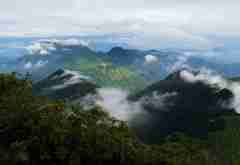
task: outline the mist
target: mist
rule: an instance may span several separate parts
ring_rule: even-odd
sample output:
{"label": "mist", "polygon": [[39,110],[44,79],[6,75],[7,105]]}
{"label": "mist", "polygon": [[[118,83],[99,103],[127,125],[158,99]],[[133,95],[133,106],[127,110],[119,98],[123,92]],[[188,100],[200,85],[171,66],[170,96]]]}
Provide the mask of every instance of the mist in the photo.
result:
{"label": "mist", "polygon": [[234,108],[237,112],[238,113],[240,113],[240,83],[231,81],[224,78],[220,75],[216,74],[210,70],[208,69],[204,69],[203,67],[198,74],[193,74],[193,73],[186,70],[181,71],[180,75],[182,79],[190,83],[194,83],[199,81],[211,86],[216,86],[221,89],[225,89],[224,88],[229,90],[233,93],[234,97],[231,102],[230,107],[230,108]]}
{"label": "mist", "polygon": [[143,109],[141,105],[141,102],[131,102],[127,100],[127,98],[129,94],[129,92],[125,90],[114,88],[102,88],[98,90],[101,100],[100,98],[97,102],[97,104],[104,108],[111,116],[116,118],[116,119],[124,121],[129,122],[138,115],[146,115],[146,113]]}
{"label": "mist", "polygon": [[96,104],[102,107],[103,109],[109,113],[109,115],[119,120],[127,122],[130,125],[135,125],[146,122],[151,118],[152,112],[151,112],[145,107],[150,105],[152,107],[158,109],[163,112],[169,110],[168,107],[175,103],[170,101],[170,98],[176,96],[177,94],[176,92],[170,93],[158,94],[160,93],[153,93],[153,95],[144,97],[140,99],[137,101],[131,101],[128,99],[129,93],[127,90],[125,90],[117,88],[102,88],[98,90],[98,92],[100,99],[98,99]]}

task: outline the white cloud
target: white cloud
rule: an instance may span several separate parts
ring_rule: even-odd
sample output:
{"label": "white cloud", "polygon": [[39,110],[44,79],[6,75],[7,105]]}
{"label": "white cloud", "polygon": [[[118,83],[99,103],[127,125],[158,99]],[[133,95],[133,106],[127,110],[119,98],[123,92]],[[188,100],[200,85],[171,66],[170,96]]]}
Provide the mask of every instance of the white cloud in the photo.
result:
{"label": "white cloud", "polygon": [[44,55],[48,55],[51,50],[55,50],[54,46],[51,44],[47,43],[35,42],[37,43],[33,43],[33,44],[26,47],[27,51],[31,54],[33,55],[35,54]]}
{"label": "white cloud", "polygon": [[[147,109],[143,109],[147,105],[157,109],[159,109],[163,111],[169,111],[168,107],[173,105],[173,102],[169,101],[170,98],[175,96],[178,94],[174,92],[172,93],[160,93],[154,92],[149,96],[143,97],[138,101],[133,102],[128,99],[129,93],[126,91],[121,89],[115,88],[99,88],[98,93],[101,99],[98,99],[96,104],[100,106],[105,110],[113,117],[119,120],[125,121],[129,124],[137,124],[148,121],[150,115]],[[137,120],[133,120],[137,118],[139,119]]]}
{"label": "white cloud", "polygon": [[140,115],[146,113],[142,110],[141,103],[139,102],[131,102],[127,100],[128,94],[128,92],[120,89],[112,88],[100,88],[98,92],[101,98],[101,99],[97,101],[97,104],[104,108],[111,116],[116,118],[120,120],[129,122],[135,117],[138,115]]}
{"label": "white cloud", "polygon": [[53,0],[49,1],[45,0],[38,1],[28,0],[9,0],[1,3],[0,10],[0,24],[1,22],[0,33],[1,36],[22,36],[45,35],[96,35],[115,34],[119,35],[133,32],[136,36],[126,41],[133,47],[148,47],[152,48],[180,46],[182,47],[207,48],[220,44],[215,40],[209,39],[209,35],[233,36],[240,35],[240,23],[236,20],[236,16],[240,14],[239,11],[240,2],[236,0],[218,0],[206,1],[208,0],[197,1],[184,0],[180,1],[172,0],[167,1],[159,0],[130,0],[115,1],[109,0],[67,0]]}
{"label": "white cloud", "polygon": [[[68,76],[72,76],[71,77],[64,80],[63,84],[54,86],[50,89],[56,90],[65,88],[71,85],[77,84],[83,81],[84,80],[90,80],[90,78],[86,76],[80,74],[79,72],[70,70],[64,70],[64,73],[60,75],[60,78],[63,78],[64,77],[68,75]],[[59,77],[54,77],[51,79],[59,78]]]}
{"label": "white cloud", "polygon": [[44,67],[47,63],[48,65],[48,63],[47,59],[46,61],[39,60],[34,66],[35,68],[39,68]]}
{"label": "white cloud", "polygon": [[169,73],[185,68],[185,69],[188,68],[192,68],[187,64],[188,58],[188,57],[183,55],[182,56],[178,56],[176,60],[176,62],[171,65],[169,65],[167,69]]}
{"label": "white cloud", "polygon": [[145,56],[145,62],[146,64],[150,64],[157,63],[159,61],[157,57],[153,55],[149,54]]}
{"label": "white cloud", "polygon": [[27,46],[26,49],[30,54],[35,55],[35,54],[40,55],[47,55],[51,53],[51,52],[56,50],[56,44],[63,46],[75,46],[80,45],[84,46],[91,47],[91,46],[90,42],[74,38],[71,38],[67,39],[47,39],[39,40],[35,42],[31,45]]}
{"label": "white cloud", "polygon": [[193,83],[200,81],[213,86],[217,86],[221,89],[228,89],[233,93],[234,97],[231,104],[231,107],[236,109],[237,112],[240,113],[240,83],[238,82],[232,82],[225,79],[219,75],[214,74],[211,70],[206,69],[202,69],[199,73],[195,75],[192,73],[186,70],[181,71],[180,75],[182,79],[188,82]]}
{"label": "white cloud", "polygon": [[76,45],[82,45],[83,44],[87,46],[89,44],[85,42],[81,42],[80,40],[73,38],[64,40],[57,41],[57,42],[63,45],[69,46]]}
{"label": "white cloud", "polygon": [[90,42],[88,41],[81,40],[76,38],[69,38],[67,39],[49,39],[39,40],[40,43],[44,44],[48,44],[53,47],[54,47],[54,44],[58,44],[64,46],[75,46],[80,45],[85,46],[89,46]]}
{"label": "white cloud", "polygon": [[201,57],[207,57],[207,55],[203,55],[203,53],[204,52],[200,51],[201,56],[199,56],[199,52],[195,53],[197,52],[186,51],[185,52],[181,52],[180,51],[181,55],[177,55],[176,58],[175,62],[172,64],[168,66],[167,67],[167,71],[171,73],[172,72],[173,72],[183,69],[192,69],[192,67],[188,64],[189,58],[196,56]]}
{"label": "white cloud", "polygon": [[168,107],[173,105],[175,103],[171,102],[171,98],[177,96],[177,93],[176,92],[159,94],[158,92],[154,91],[151,96],[146,96],[142,98],[141,99],[141,104],[144,105],[151,106],[152,108],[159,109],[163,111],[167,111],[169,110]]}
{"label": "white cloud", "polygon": [[24,66],[24,69],[31,69],[33,65],[32,64],[31,62],[27,62]]}
{"label": "white cloud", "polygon": [[29,62],[28,62],[25,64],[24,64],[23,68],[27,70],[38,69],[43,67],[48,64],[48,63],[47,59],[46,61],[40,60],[35,63]]}

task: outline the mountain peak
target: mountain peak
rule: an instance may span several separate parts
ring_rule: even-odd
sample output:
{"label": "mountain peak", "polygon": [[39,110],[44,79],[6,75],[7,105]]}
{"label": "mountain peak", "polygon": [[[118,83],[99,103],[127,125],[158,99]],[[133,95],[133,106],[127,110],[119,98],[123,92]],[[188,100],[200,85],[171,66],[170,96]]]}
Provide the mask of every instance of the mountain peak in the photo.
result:
{"label": "mountain peak", "polygon": [[85,76],[78,72],[71,70],[59,69],[46,78],[34,84],[34,93],[41,96],[49,96],[50,98],[57,99],[64,99],[71,98],[76,99],[88,95],[86,94],[91,94],[96,92],[97,85],[94,82],[93,83],[89,77]]}
{"label": "mountain peak", "polygon": [[55,71],[55,72],[50,75],[51,76],[61,75],[66,71],[63,69],[59,69]]}
{"label": "mountain peak", "polygon": [[63,69],[58,69],[57,71],[52,74],[47,78],[50,80],[56,80],[56,79],[64,81],[69,81],[69,84],[71,80],[72,81],[71,84],[73,83],[77,83],[79,81],[86,80],[90,80],[90,78],[86,76],[80,74],[79,72],[71,70]]}
{"label": "mountain peak", "polygon": [[181,73],[185,71],[186,71],[193,74],[194,75],[198,74],[198,72],[185,68],[178,70],[174,72],[173,72],[166,77],[165,80],[182,80],[182,78]]}
{"label": "mountain peak", "polygon": [[109,52],[109,54],[113,53],[117,53],[122,52],[120,53],[125,52],[125,49],[119,46],[115,46],[117,47],[113,47]]}

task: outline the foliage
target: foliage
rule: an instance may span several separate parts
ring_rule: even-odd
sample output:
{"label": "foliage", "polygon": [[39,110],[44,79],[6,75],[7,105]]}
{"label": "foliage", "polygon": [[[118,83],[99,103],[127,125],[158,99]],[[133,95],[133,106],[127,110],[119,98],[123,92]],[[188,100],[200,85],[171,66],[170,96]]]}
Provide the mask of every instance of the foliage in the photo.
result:
{"label": "foliage", "polygon": [[85,75],[92,77],[97,83],[99,85],[105,87],[119,87],[133,91],[138,90],[144,87],[146,83],[139,73],[129,67],[123,66],[116,66],[111,63],[108,59],[89,60],[87,56],[87,58],[83,57],[79,57],[78,59],[73,60],[69,60],[69,61],[65,63],[65,68],[79,71]]}
{"label": "foliage", "polygon": [[[211,142],[211,144],[204,140],[198,140],[187,137],[181,134],[169,137],[164,140],[158,139],[163,142],[158,145],[148,145],[141,143],[130,128],[123,122],[112,118],[98,106],[91,110],[85,111],[80,107],[66,107],[62,102],[52,102],[40,97],[36,97],[32,95],[32,83],[26,79],[18,80],[13,73],[12,75],[0,75],[0,163],[11,165],[40,165],[44,164],[49,165],[78,165],[82,164],[91,165],[113,164],[120,165],[134,164],[139,165],[194,165],[221,165],[230,164],[221,160],[231,159],[231,163],[234,165],[239,163],[239,145],[233,146],[238,143],[239,128],[237,127],[240,118],[234,117],[229,124],[227,131],[224,133],[218,132],[212,136],[215,143]],[[223,150],[226,148],[225,157],[222,159],[222,155],[217,152],[214,148]],[[217,141],[213,137],[219,137]]]}
{"label": "foliage", "polygon": [[106,163],[119,164],[134,164],[139,161],[137,164],[141,164],[140,158],[138,149],[144,148],[136,139],[124,122],[118,121],[110,117],[98,107],[88,111],[81,110],[81,107],[72,107],[71,110],[65,108],[64,104],[56,102],[50,102],[42,98],[33,97],[31,89],[31,83],[27,80],[17,80],[14,75],[1,75],[0,82],[0,140],[0,156],[1,164],[65,164],[102,164]]}

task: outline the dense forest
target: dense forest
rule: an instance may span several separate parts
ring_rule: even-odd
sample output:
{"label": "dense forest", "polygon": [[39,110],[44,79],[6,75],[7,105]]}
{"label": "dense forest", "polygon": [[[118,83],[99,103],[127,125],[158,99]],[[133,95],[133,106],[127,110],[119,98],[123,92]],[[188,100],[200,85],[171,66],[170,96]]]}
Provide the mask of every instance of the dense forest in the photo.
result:
{"label": "dense forest", "polygon": [[48,100],[48,98],[34,96],[32,90],[32,82],[27,79],[17,79],[15,74],[0,74],[0,164],[17,165],[86,165],[101,165],[105,164],[124,165],[130,164],[143,165],[240,165],[240,146],[239,142],[240,134],[240,117],[234,113],[226,113],[218,115],[218,119],[224,122],[223,128],[211,132],[204,138],[199,138],[188,136],[180,132],[170,136],[159,138],[158,142],[154,144],[146,144],[138,137],[134,129],[129,127],[126,123],[115,119],[111,117],[100,107],[95,107],[90,110],[85,110],[79,106],[70,106],[63,102]]}

